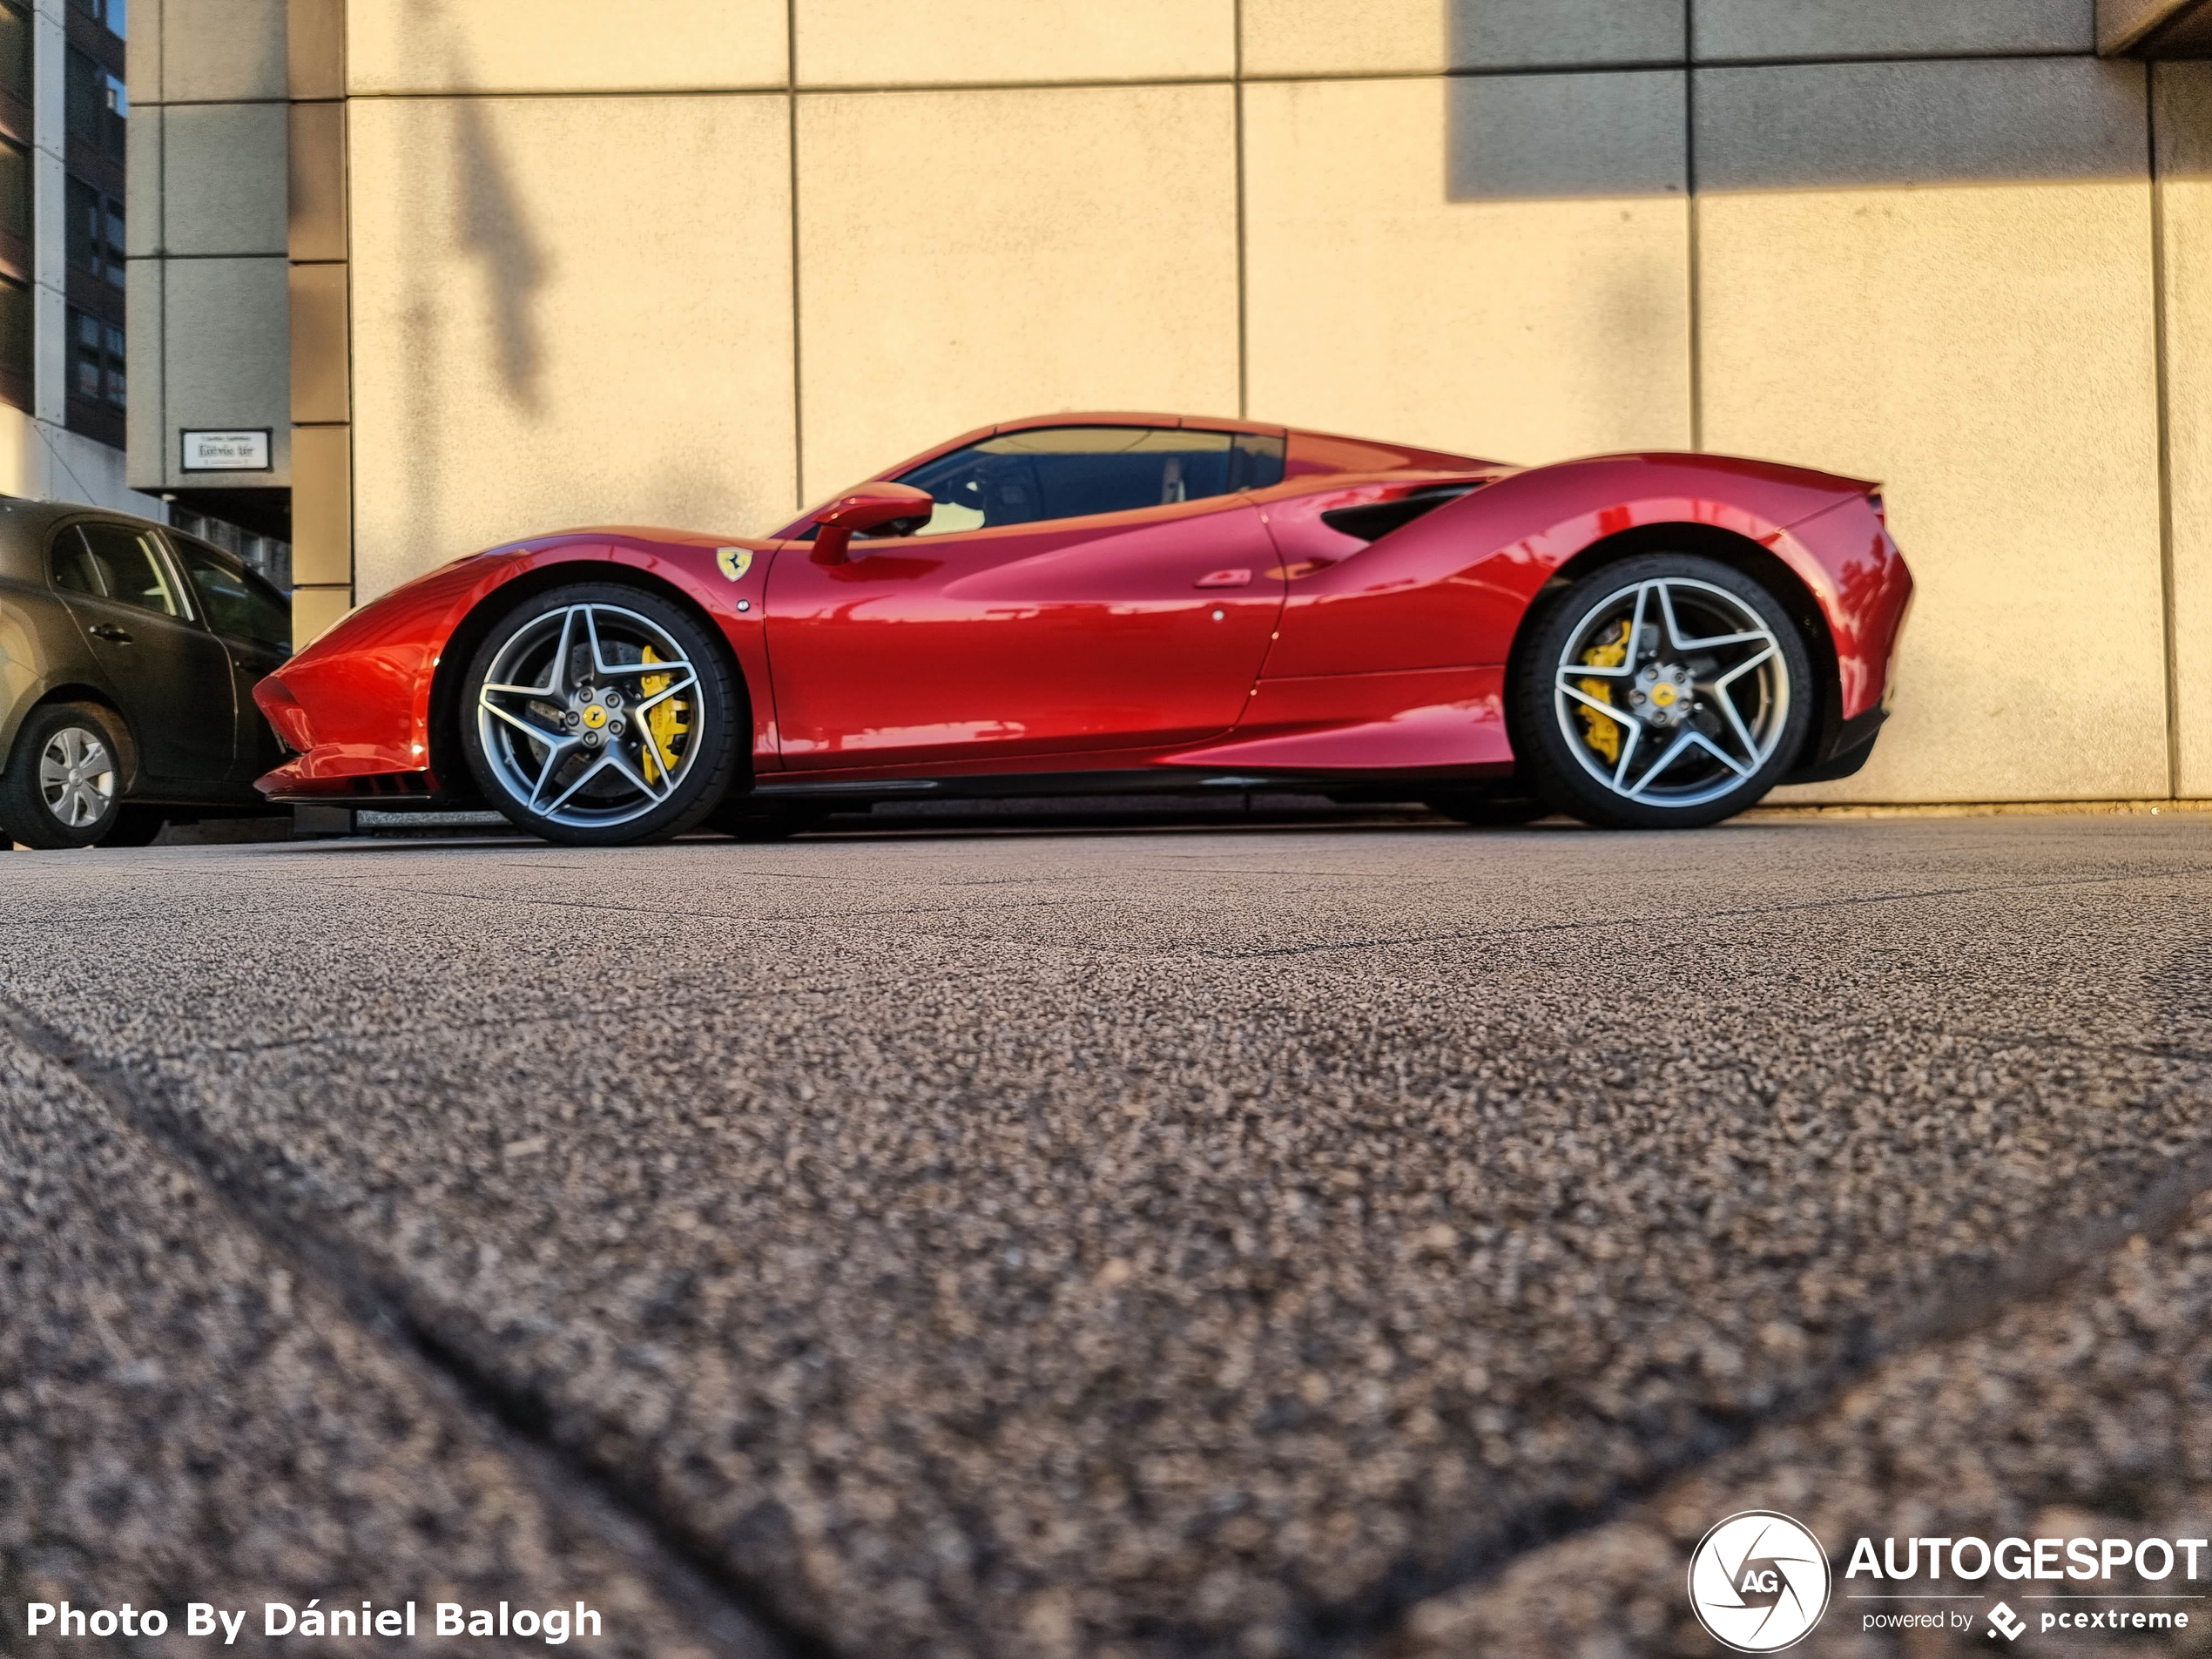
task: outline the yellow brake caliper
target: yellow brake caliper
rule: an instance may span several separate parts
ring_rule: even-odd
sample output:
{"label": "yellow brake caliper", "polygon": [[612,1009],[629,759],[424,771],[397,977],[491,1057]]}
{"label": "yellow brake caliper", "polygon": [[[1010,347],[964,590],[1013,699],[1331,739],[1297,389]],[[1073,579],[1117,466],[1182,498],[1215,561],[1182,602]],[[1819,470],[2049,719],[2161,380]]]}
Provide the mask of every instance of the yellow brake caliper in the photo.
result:
{"label": "yellow brake caliper", "polygon": [[[645,714],[644,773],[648,783],[672,772],[674,739],[688,732],[686,700],[673,696],[652,706]],[[672,682],[673,675],[649,675],[641,677],[638,686],[641,699],[648,699],[666,690]],[[654,664],[664,660],[649,646],[644,650],[642,660]]]}
{"label": "yellow brake caliper", "polygon": [[[1618,765],[1621,738],[1619,724],[1585,705],[1575,710],[1585,725],[1587,741],[1611,765]],[[1581,659],[1587,667],[1618,668],[1626,660],[1631,623],[1623,619],[1606,640],[1586,650]],[[1591,677],[1579,679],[1577,688],[1595,700],[1612,705],[1611,680]]]}

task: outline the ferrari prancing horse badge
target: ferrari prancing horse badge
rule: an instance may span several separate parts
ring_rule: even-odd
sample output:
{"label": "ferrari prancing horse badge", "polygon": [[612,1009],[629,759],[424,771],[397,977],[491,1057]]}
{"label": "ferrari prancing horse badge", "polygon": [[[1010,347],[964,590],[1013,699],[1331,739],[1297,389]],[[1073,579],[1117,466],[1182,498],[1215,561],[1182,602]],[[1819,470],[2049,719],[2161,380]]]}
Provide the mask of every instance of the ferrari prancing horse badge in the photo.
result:
{"label": "ferrari prancing horse badge", "polygon": [[717,550],[717,563],[722,574],[732,583],[742,580],[749,570],[753,556],[751,550],[732,547],[723,547]]}

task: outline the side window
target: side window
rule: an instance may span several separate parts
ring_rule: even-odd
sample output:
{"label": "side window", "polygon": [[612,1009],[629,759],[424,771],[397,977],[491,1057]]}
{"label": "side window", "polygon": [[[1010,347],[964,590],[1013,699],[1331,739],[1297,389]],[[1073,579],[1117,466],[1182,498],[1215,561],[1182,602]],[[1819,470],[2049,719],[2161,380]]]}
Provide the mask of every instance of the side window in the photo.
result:
{"label": "side window", "polygon": [[184,565],[209,625],[218,631],[274,646],[289,647],[290,610],[273,590],[244,569],[235,568],[193,543],[172,536],[172,543]]}
{"label": "side window", "polygon": [[51,550],[51,572],[53,586],[63,590],[104,597],[105,592],[98,566],[75,525],[63,529],[54,540]]}
{"label": "side window", "polygon": [[87,522],[76,526],[100,576],[106,594],[113,599],[172,617],[181,617],[186,612],[152,534],[122,524]]}
{"label": "side window", "polygon": [[[917,467],[898,481],[927,489],[937,504],[931,521],[918,534],[926,535],[1130,510],[1215,496],[1281,479],[1281,442],[1201,429],[1067,426],[1000,435]],[[1272,477],[1264,475],[1272,444]]]}

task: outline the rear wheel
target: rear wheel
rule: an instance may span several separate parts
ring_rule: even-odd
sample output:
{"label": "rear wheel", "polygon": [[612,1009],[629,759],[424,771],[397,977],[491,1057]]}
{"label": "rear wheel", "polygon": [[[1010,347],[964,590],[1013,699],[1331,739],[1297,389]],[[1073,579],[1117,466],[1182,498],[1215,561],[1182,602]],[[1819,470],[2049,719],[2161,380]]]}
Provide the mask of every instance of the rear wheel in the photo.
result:
{"label": "rear wheel", "polygon": [[1513,673],[1514,731],[1527,776],[1548,803],[1595,825],[1609,827],[1696,827],[1717,822],[1757,803],[1793,765],[1807,731],[1812,701],[1810,657],[1799,631],[1774,596],[1751,578],[1712,559],[1658,553],[1603,567],[1571,586],[1542,612]]}
{"label": "rear wheel", "polygon": [[17,733],[11,765],[0,779],[0,826],[13,840],[37,849],[86,847],[100,840],[115,827],[122,813],[124,744],[116,719],[105,710],[91,705],[55,704],[35,710]]}
{"label": "rear wheel", "polygon": [[483,796],[517,826],[558,842],[614,845],[665,838],[695,826],[721,799],[735,771],[738,741],[735,674],[718,643],[690,614],[655,594],[613,583],[572,583],[524,601],[496,624],[472,661],[463,684],[463,746]]}

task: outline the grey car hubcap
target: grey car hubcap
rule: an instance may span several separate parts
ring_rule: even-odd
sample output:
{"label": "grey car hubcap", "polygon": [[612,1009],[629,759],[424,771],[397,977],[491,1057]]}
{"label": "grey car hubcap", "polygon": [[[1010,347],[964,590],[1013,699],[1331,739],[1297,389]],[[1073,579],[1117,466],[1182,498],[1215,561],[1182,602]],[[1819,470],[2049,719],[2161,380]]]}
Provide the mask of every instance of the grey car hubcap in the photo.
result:
{"label": "grey car hubcap", "polygon": [[60,823],[74,831],[87,828],[99,822],[114,799],[117,782],[112,758],[103,738],[92,732],[74,726],[62,728],[49,738],[40,755],[38,770],[41,794],[49,810]]}

